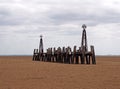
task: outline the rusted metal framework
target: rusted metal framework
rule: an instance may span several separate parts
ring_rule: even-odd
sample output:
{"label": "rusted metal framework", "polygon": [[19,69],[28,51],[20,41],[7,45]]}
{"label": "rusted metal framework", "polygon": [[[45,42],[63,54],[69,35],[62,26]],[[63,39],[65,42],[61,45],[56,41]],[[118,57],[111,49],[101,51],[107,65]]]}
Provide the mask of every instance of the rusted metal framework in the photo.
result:
{"label": "rusted metal framework", "polygon": [[72,52],[72,48],[69,47],[69,46],[65,48],[66,47],[60,48],[62,47],[58,47],[57,50],[54,46],[54,48],[49,48],[48,47],[47,52],[43,52],[43,43],[42,36],[40,36],[40,38],[39,51],[38,49],[34,49],[33,57],[33,61],[38,61],[53,62],[61,63],[74,64],[88,64],[93,63],[91,64],[96,64],[95,54],[94,47],[95,46],[90,46],[90,51],[88,51],[87,39],[86,28],[87,27],[84,23],[82,26],[83,30],[82,35],[81,47],[80,45],[79,49],[77,49],[77,45],[76,47],[75,45]]}

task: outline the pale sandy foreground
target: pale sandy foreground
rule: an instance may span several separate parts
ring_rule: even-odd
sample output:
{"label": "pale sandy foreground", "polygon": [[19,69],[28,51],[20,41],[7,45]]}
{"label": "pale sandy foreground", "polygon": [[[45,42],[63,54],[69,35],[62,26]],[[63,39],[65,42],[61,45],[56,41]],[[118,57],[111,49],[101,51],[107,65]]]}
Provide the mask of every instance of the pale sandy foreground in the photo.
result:
{"label": "pale sandy foreground", "polygon": [[12,57],[0,57],[0,89],[120,89],[120,57],[97,57],[97,64],[95,65],[85,65],[77,64],[79,65],[73,64],[68,64],[52,63],[46,62],[32,61],[32,57],[14,57],[10,56]]}

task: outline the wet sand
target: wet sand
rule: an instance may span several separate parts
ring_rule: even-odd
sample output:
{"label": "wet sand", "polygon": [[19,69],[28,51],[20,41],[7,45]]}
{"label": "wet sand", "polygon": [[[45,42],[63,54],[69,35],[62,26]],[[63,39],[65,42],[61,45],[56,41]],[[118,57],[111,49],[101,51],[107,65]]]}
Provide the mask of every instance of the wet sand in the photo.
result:
{"label": "wet sand", "polygon": [[32,61],[32,57],[30,56],[1,56],[0,59],[0,89],[120,89],[120,57],[110,56],[101,56],[97,57],[97,64],[95,65],[89,64],[91,65],[72,64],[68,64],[52,63],[48,62]]}

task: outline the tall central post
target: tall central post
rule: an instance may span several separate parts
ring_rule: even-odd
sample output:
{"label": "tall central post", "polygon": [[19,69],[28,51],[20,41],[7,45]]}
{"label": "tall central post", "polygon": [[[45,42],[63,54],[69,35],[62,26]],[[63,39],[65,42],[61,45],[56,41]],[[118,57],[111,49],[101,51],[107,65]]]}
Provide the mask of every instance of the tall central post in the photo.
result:
{"label": "tall central post", "polygon": [[42,54],[43,52],[43,44],[42,35],[40,35],[40,40],[39,49],[39,53]]}
{"label": "tall central post", "polygon": [[84,30],[88,27],[84,24],[82,26],[83,30],[82,35],[82,39],[81,46],[82,50],[86,51],[84,52],[88,51],[87,40],[86,30]]}

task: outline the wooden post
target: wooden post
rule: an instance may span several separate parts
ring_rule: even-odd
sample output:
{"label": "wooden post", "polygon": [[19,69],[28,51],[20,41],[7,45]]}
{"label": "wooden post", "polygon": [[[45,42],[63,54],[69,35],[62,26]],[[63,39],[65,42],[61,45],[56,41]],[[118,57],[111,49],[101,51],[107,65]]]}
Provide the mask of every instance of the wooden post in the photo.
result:
{"label": "wooden post", "polygon": [[96,64],[95,54],[94,47],[95,46],[91,46],[92,58],[92,64]]}
{"label": "wooden post", "polygon": [[77,50],[76,55],[76,57],[75,64],[79,64],[79,58],[80,54],[79,50]]}
{"label": "wooden post", "polygon": [[62,48],[58,47],[57,52],[57,62],[61,62],[61,49]]}
{"label": "wooden post", "polygon": [[34,49],[33,58],[34,61],[37,61],[39,59],[38,50],[39,49]]}
{"label": "wooden post", "polygon": [[66,56],[66,52],[65,47],[63,47],[62,52],[62,62],[65,63]]}
{"label": "wooden post", "polygon": [[52,48],[50,48],[50,62],[52,62]]}
{"label": "wooden post", "polygon": [[70,47],[69,48],[69,64],[72,64],[73,63],[72,58],[72,51]]}
{"label": "wooden post", "polygon": [[35,61],[35,48],[33,52],[33,56],[32,60]]}
{"label": "wooden post", "polygon": [[49,63],[50,59],[50,48],[48,48],[47,51],[47,60]]}
{"label": "wooden post", "polygon": [[44,60],[46,63],[47,59],[47,53],[48,52],[44,53]]}
{"label": "wooden post", "polygon": [[82,46],[81,55],[81,64],[85,64],[85,46]]}
{"label": "wooden post", "polygon": [[54,48],[54,61],[57,62],[57,51],[55,47]]}
{"label": "wooden post", "polygon": [[76,55],[77,57],[76,50],[77,46],[74,46],[73,53],[73,63],[76,63]]}
{"label": "wooden post", "polygon": [[47,61],[51,62],[52,52],[52,48],[48,48],[47,51]]}
{"label": "wooden post", "polygon": [[91,52],[87,52],[85,55],[86,59],[86,64],[90,64],[90,60]]}
{"label": "wooden post", "polygon": [[66,48],[66,58],[65,56],[66,60],[65,58],[65,63],[68,63],[68,48]]}
{"label": "wooden post", "polygon": [[54,53],[53,48],[51,48],[51,62],[53,62],[53,57]]}

